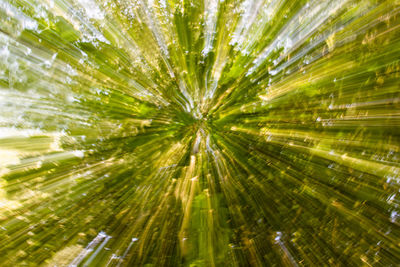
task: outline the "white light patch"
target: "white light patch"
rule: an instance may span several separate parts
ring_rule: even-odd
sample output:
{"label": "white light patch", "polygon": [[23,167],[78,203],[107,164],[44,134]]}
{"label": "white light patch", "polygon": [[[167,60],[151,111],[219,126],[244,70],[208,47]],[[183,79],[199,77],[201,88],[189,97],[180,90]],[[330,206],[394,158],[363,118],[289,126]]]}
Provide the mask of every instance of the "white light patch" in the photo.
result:
{"label": "white light patch", "polygon": [[85,12],[89,19],[97,19],[99,20],[104,19],[104,14],[93,0],[77,0],[80,5],[85,9]]}
{"label": "white light patch", "polygon": [[84,151],[80,150],[76,150],[72,152],[74,156],[81,158],[85,157],[84,156]]}

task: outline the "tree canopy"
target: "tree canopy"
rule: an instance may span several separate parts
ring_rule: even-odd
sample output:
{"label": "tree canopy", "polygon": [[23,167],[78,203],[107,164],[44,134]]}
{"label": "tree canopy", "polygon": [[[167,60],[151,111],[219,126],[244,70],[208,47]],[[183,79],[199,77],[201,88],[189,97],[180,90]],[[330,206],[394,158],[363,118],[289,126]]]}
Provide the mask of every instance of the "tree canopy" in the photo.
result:
{"label": "tree canopy", "polygon": [[396,266],[400,261],[400,0],[395,0],[95,0],[0,0],[0,266],[327,266]]}

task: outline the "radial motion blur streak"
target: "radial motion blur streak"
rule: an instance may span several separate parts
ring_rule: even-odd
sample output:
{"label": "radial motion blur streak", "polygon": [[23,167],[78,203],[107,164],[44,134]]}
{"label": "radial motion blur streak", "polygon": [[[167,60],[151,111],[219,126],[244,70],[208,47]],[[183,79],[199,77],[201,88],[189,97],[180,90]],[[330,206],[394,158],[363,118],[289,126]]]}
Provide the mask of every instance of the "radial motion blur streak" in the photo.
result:
{"label": "radial motion blur streak", "polygon": [[327,266],[398,266],[400,260],[400,0],[51,0],[0,0],[0,266]]}

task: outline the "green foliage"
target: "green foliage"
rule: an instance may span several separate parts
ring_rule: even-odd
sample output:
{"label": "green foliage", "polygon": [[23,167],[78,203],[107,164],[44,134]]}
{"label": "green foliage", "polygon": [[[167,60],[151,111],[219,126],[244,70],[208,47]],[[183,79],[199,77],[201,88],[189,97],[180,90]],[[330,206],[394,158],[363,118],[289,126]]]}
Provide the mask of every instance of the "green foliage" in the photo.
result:
{"label": "green foliage", "polygon": [[400,73],[400,1],[214,0],[197,1],[81,0],[6,0],[0,3],[0,266],[19,266],[291,266],[395,266],[400,260],[400,127]]}

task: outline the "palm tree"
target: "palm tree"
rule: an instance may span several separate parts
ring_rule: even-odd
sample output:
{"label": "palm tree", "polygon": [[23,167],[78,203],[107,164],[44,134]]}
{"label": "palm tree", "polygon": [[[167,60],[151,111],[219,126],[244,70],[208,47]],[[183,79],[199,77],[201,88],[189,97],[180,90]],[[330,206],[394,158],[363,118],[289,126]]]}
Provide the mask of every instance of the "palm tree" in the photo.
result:
{"label": "palm tree", "polygon": [[396,0],[203,0],[2,0],[0,7],[0,266],[210,266],[394,266],[400,262],[400,3]]}

